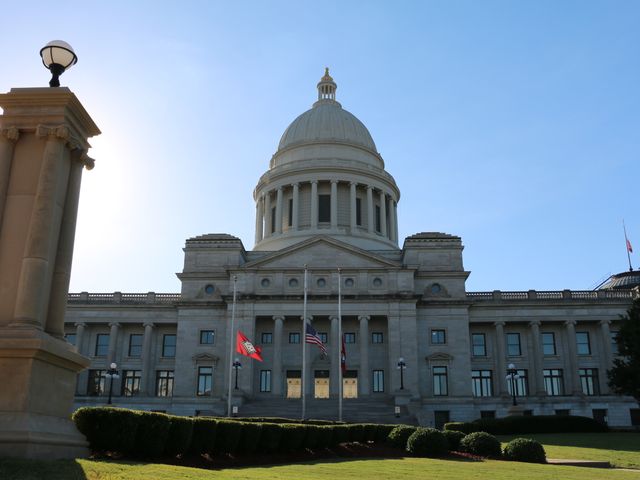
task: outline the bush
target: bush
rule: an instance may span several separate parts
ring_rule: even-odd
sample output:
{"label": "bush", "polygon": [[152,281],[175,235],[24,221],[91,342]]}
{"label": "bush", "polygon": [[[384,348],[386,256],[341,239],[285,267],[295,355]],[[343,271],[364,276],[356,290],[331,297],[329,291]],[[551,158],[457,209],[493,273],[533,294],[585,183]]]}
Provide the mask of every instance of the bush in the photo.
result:
{"label": "bush", "polygon": [[460,442],[466,435],[462,432],[454,430],[443,430],[443,434],[447,440],[448,444],[448,449],[451,451],[459,451],[460,447]]}
{"label": "bush", "polygon": [[365,441],[365,424],[352,424],[348,426],[349,436],[348,441],[353,442],[359,442],[361,443]]}
{"label": "bush", "polygon": [[398,425],[389,433],[388,438],[388,442],[393,446],[404,450],[406,447],[408,438],[418,429],[414,426],[404,425]]}
{"label": "bush", "polygon": [[464,451],[476,455],[484,457],[491,457],[496,458],[501,456],[501,443],[492,435],[485,432],[475,432],[465,436],[461,441],[460,444]]}
{"label": "bush", "polygon": [[281,424],[282,433],[280,443],[280,450],[283,451],[288,452],[300,450],[304,447],[304,443],[306,435],[307,426],[298,424]]}
{"label": "bush", "polygon": [[333,426],[318,426],[318,433],[317,448],[321,449],[328,448],[333,446],[334,428]]}
{"label": "bush", "polygon": [[82,407],[72,414],[72,419],[81,433],[85,435],[92,450],[99,451],[115,451],[127,454],[132,453],[135,447],[136,433],[140,418],[137,412],[131,410],[109,407]]}
{"label": "bush", "polygon": [[466,435],[467,434],[479,431],[479,427],[476,423],[472,422],[449,422],[444,424],[444,431],[456,431],[461,432]]}
{"label": "bush", "polygon": [[280,442],[282,433],[282,429],[279,424],[271,423],[263,423],[262,428],[261,441],[262,449],[267,452],[273,452],[277,451],[280,447]]}
{"label": "bush", "polygon": [[170,420],[167,414],[148,412],[136,412],[138,415],[138,427],[136,431],[134,449],[134,454],[145,457],[157,457],[163,455],[170,428]]}
{"label": "bush", "polygon": [[397,425],[378,424],[376,427],[375,437],[374,441],[377,443],[381,443],[388,442],[388,437],[391,432]]}
{"label": "bush", "polygon": [[478,431],[484,431],[496,435],[508,435],[528,433],[595,433],[609,431],[606,426],[589,417],[561,415],[543,415],[541,416],[511,416],[500,418],[490,418],[478,419],[472,422],[450,422],[444,425],[445,430],[455,430],[470,433]]}
{"label": "bush", "polygon": [[333,428],[333,436],[331,442],[328,447],[336,446],[342,443],[349,442],[350,440],[350,425],[336,425],[328,428]]}
{"label": "bush", "polygon": [[377,427],[379,427],[375,424],[364,424],[363,426],[365,431],[364,434],[364,439],[362,439],[366,442],[374,442],[376,441],[377,431]]}
{"label": "bush", "polygon": [[216,429],[214,452],[217,453],[232,453],[236,451],[241,438],[243,425],[244,423],[230,420],[218,420]]}
{"label": "bush", "polygon": [[189,417],[183,417],[170,415],[168,416],[170,424],[169,431],[165,445],[165,454],[173,456],[186,453],[188,450],[190,445],[193,432],[193,419]]}
{"label": "bush", "polygon": [[505,459],[516,461],[534,463],[546,463],[546,454],[542,445],[538,442],[534,440],[526,438],[517,438],[512,440],[505,446],[503,454]]}
{"label": "bush", "polygon": [[237,450],[246,453],[252,453],[256,451],[261,444],[262,436],[262,424],[253,422],[242,422],[242,435]]}
{"label": "bush", "polygon": [[308,425],[307,427],[305,439],[303,447],[305,448],[312,449],[316,448],[318,446],[320,434],[321,427],[316,425]]}
{"label": "bush", "polygon": [[439,430],[431,428],[417,428],[409,437],[406,444],[406,450],[413,455],[423,457],[437,457],[445,455],[448,450],[448,441],[444,434]]}
{"label": "bush", "polygon": [[193,428],[191,444],[189,451],[196,454],[207,453],[213,453],[215,448],[216,433],[218,420],[203,417],[201,418],[197,417],[193,419]]}

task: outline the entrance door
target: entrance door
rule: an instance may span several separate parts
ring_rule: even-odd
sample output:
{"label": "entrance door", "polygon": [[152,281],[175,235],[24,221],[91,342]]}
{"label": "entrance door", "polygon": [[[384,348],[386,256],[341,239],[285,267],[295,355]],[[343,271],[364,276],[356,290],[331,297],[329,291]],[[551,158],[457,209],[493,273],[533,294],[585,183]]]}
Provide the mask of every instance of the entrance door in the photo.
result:
{"label": "entrance door", "polygon": [[343,378],[343,398],[347,399],[352,398],[358,398],[358,389],[357,378]]}
{"label": "entrance door", "polygon": [[287,371],[287,389],[286,398],[290,398],[294,399],[301,398],[301,385],[302,387],[301,378],[301,371]]}
{"label": "entrance door", "polygon": [[435,428],[440,429],[444,428],[444,424],[450,422],[449,411],[434,411],[434,424]]}
{"label": "entrance door", "polygon": [[329,398],[329,371],[321,370],[317,370],[314,375],[315,379],[314,386],[314,398],[325,399]]}

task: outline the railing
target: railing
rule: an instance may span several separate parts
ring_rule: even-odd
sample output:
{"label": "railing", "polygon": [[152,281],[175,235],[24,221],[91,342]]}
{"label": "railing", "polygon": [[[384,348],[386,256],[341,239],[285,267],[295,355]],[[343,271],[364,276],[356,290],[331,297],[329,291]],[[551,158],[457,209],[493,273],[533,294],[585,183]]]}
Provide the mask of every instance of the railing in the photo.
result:
{"label": "railing", "polygon": [[181,300],[181,295],[172,293],[157,293],[153,292],[143,293],[124,293],[120,292],[106,293],[95,293],[82,292],[78,293],[68,293],[68,304],[92,304],[97,305],[120,304],[132,305],[147,304],[172,304]]}
{"label": "railing", "polygon": [[504,291],[497,290],[490,292],[467,292],[466,297],[470,300],[478,301],[505,300],[509,301],[516,300],[535,300],[539,301],[574,300],[594,300],[605,299],[632,300],[640,295],[637,290],[611,290],[577,291],[568,290],[556,291],[538,291],[534,290],[524,291]]}

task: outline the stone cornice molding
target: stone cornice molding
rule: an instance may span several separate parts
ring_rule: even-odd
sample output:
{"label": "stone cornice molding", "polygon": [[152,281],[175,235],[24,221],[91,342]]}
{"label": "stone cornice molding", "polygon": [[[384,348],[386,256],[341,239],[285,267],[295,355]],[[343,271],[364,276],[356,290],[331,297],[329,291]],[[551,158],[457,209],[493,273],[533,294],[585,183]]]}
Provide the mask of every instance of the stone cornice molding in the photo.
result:
{"label": "stone cornice molding", "polygon": [[212,363],[215,367],[219,361],[219,357],[215,355],[208,353],[201,353],[192,356],[192,360],[194,364],[203,363]]}
{"label": "stone cornice molding", "polygon": [[4,128],[0,129],[0,138],[6,139],[8,141],[14,143],[19,139],[20,133],[17,127],[11,126],[12,127]]}

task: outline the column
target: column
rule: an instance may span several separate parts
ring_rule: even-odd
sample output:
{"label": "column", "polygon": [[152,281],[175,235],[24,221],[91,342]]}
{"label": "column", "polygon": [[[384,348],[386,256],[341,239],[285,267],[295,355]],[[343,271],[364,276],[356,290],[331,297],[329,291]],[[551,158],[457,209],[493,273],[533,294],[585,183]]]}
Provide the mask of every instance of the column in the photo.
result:
{"label": "column", "polygon": [[143,323],[144,329],[144,333],[142,351],[142,375],[140,387],[140,394],[143,395],[153,396],[155,392],[154,384],[153,365],[151,356],[152,354],[152,348],[151,350],[152,343],[154,324],[150,322]]}
{"label": "column", "polygon": [[507,396],[508,392],[506,384],[505,349],[505,339],[504,328],[505,322],[500,321],[494,323],[496,331],[496,367],[497,371],[495,376],[496,380],[497,390],[499,395]]}
{"label": "column", "polygon": [[359,393],[362,395],[370,395],[370,377],[371,375],[369,365],[369,343],[370,339],[369,328],[369,316],[359,316],[359,334],[360,340],[359,344],[360,356],[360,370],[358,377]]}
{"label": "column", "polygon": [[380,214],[381,232],[383,236],[388,237],[386,217],[386,197],[385,193],[381,190],[379,199],[380,201]]}
{"label": "column", "polygon": [[2,214],[3,216],[6,198],[8,191],[9,178],[13,155],[14,146],[19,137],[19,131],[14,126],[6,129],[0,129],[0,227],[2,224]]}
{"label": "column", "polygon": [[367,216],[368,232],[373,234],[375,225],[373,202],[373,186],[367,186]]}
{"label": "column", "polygon": [[256,244],[262,240],[263,228],[263,218],[264,214],[263,209],[263,197],[259,196],[256,202],[256,213],[255,236],[255,242]]}
{"label": "column", "polygon": [[390,224],[388,227],[389,233],[389,237],[393,242],[397,242],[396,225],[397,221],[395,215],[395,202],[391,196],[389,199],[389,220]]}
{"label": "column", "polygon": [[294,182],[293,186],[292,203],[292,230],[297,231],[299,227],[299,184]]}
{"label": "column", "polygon": [[275,396],[282,396],[283,380],[282,357],[282,346],[283,338],[282,340],[284,316],[280,315],[273,316],[274,323],[273,342],[273,351],[272,378],[272,394]]}
{"label": "column", "polygon": [[[75,395],[85,395],[87,388],[88,374],[88,370],[84,368],[84,370],[77,374],[76,388]],[[79,354],[83,354],[84,352],[83,343],[86,330],[86,324],[81,322],[75,324],[76,328],[76,348]]]}
{"label": "column", "polygon": [[264,198],[264,207],[265,211],[264,218],[264,237],[268,237],[274,233],[271,229],[271,214],[272,216],[271,207],[271,203],[270,192],[266,192]]}
{"label": "column", "polygon": [[318,185],[318,181],[314,179],[311,183],[311,214],[310,219],[311,217],[311,229],[313,230],[318,228],[318,193],[317,189]]}
{"label": "column", "polygon": [[577,343],[575,329],[576,320],[567,320],[565,324],[569,355],[567,367],[569,371],[566,377],[570,382],[566,391],[575,394],[582,394],[582,390],[578,373]]}
{"label": "column", "polygon": [[357,211],[356,192],[357,182],[351,182],[350,185],[350,225],[351,233],[354,234],[357,229]]}
{"label": "column", "polygon": [[279,186],[277,190],[276,205],[276,216],[275,233],[280,234],[282,233],[283,217],[283,188]]}
{"label": "column", "polygon": [[604,367],[599,369],[599,382],[600,392],[604,394],[611,392],[608,386],[608,377],[606,371],[612,366],[613,358],[611,344],[610,320],[603,320],[599,322],[601,334],[603,358],[601,365]]}
{"label": "column", "polygon": [[394,201],[393,204],[393,209],[394,217],[395,221],[393,225],[394,231],[394,233],[396,241],[398,240],[398,232],[397,213],[397,202]]}
{"label": "column", "polygon": [[541,323],[538,321],[533,321],[529,323],[531,330],[533,353],[533,361],[532,365],[534,371],[528,377],[533,380],[533,385],[529,385],[529,391],[539,396],[546,395],[543,372],[543,359],[541,345],[540,327]]}
{"label": "column", "polygon": [[114,323],[109,323],[110,331],[108,352],[107,365],[109,365],[116,360],[117,341],[118,333],[119,329],[121,325],[119,323],[113,322]]}
{"label": "column", "polygon": [[338,357],[341,343],[338,334],[338,327],[339,317],[334,315],[335,316],[330,316],[331,325],[330,338],[330,343],[328,351],[330,366],[330,395],[337,398],[339,394],[339,374],[340,362]]}
{"label": "column", "polygon": [[[307,400],[314,398],[314,371],[311,367],[312,351],[312,347],[316,348],[311,344],[306,344],[306,371],[302,373],[305,379]],[[306,318],[306,323],[312,324],[313,320],[313,316],[309,315]],[[303,332],[301,336],[301,342],[305,342],[305,336],[306,326],[304,326]],[[307,404],[307,412],[308,410],[308,402]],[[302,351],[302,347],[300,350]]]}

